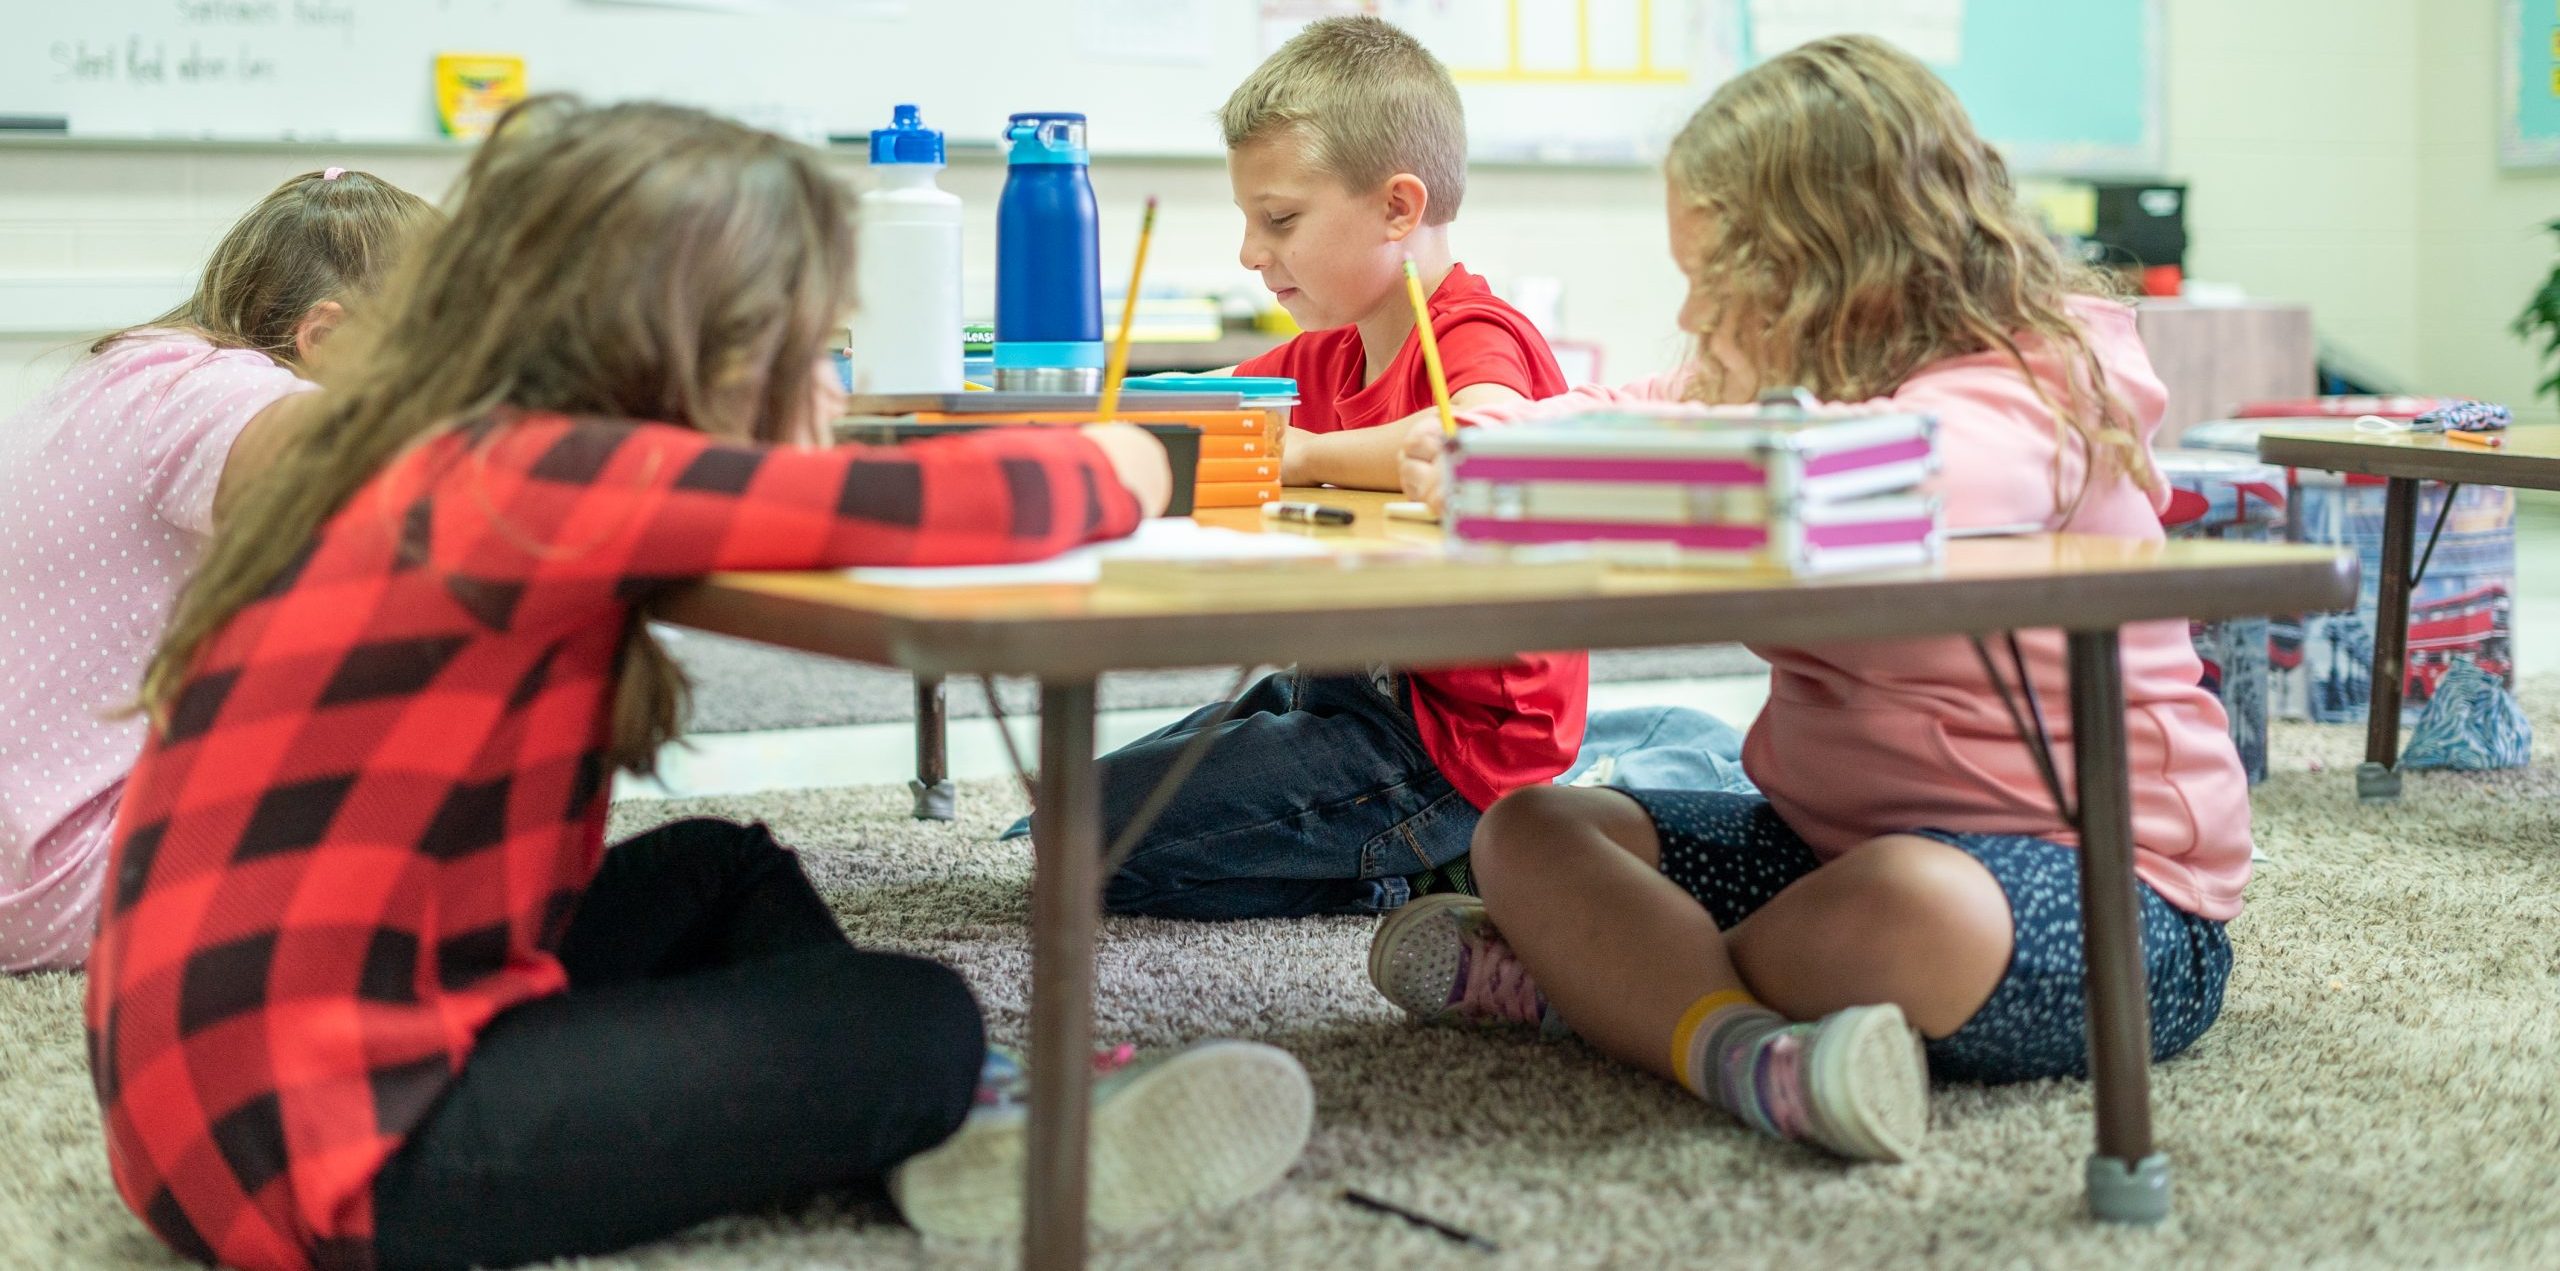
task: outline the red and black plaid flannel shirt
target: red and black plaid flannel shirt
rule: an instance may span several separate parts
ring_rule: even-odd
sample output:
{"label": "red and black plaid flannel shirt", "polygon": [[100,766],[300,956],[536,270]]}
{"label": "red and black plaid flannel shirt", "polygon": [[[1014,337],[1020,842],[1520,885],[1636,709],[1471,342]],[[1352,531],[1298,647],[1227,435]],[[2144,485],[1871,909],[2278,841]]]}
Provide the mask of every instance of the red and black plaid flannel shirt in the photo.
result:
{"label": "red and black plaid flannel shirt", "polygon": [[1035,558],[1133,529],[1140,512],[1097,448],[1074,433],[993,435],[890,449],[779,450],[726,444],[684,428],[539,416],[473,438],[450,434],[403,457],[361,489],[271,591],[244,609],[204,647],[168,718],[149,741],[124,794],[86,1008],[92,1061],[117,1188],[153,1231],[184,1255],[251,1268],[368,1267],[372,1179],[464,1063],[478,1033],[498,1012],[565,987],[552,949],[600,859],[607,798],[606,742],[618,648],[634,605],[662,588],[715,570],[996,562]]}

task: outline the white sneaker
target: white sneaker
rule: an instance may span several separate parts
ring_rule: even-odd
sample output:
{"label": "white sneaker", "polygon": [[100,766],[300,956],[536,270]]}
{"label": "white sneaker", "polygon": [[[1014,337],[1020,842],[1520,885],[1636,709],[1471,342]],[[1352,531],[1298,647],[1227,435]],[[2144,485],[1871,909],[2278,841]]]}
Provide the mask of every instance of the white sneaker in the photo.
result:
{"label": "white sneaker", "polygon": [[[1096,1226],[1117,1231],[1146,1228],[1188,1211],[1214,1210],[1239,1202],[1278,1181],[1298,1159],[1312,1130],[1313,1090],[1300,1064],[1285,1051],[1261,1043],[1208,1041],[1098,1077],[1092,1096],[1088,1214]],[[889,1176],[889,1191],[908,1222],[926,1236],[980,1240],[1018,1236],[1023,1224],[1028,1108],[1016,1100],[977,1107],[951,1139],[899,1165]]]}
{"label": "white sneaker", "polygon": [[1788,1030],[1805,1044],[1798,1060],[1807,1113],[1801,1137],[1850,1159],[1900,1163],[1916,1154],[1928,1124],[1928,1077],[1922,1041],[1895,1004],[1848,1007],[1813,1023],[1793,1026]]}

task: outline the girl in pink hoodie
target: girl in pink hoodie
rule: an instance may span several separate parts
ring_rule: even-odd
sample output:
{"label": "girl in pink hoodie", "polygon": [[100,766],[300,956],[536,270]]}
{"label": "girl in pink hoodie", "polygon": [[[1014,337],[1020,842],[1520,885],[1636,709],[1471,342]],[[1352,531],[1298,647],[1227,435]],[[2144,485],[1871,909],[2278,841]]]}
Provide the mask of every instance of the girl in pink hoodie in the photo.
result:
{"label": "girl in pink hoodie", "polygon": [[[1488,811],[1471,848],[1481,898],[1434,895],[1398,911],[1376,933],[1371,975],[1390,999],[1421,1018],[1538,1022],[1682,1084],[1754,1128],[1860,1159],[1905,1159],[1925,1131],[1929,1077],[1999,1083],[2086,1072],[2076,840],[2043,791],[2027,750],[1969,641],[1947,638],[1756,648],[1772,665],[1771,695],[1743,755],[1764,796],[1542,787],[1517,791]],[[1620,401],[1746,402],[1778,385],[1938,418],[1944,500],[1951,527],[2019,525],[2158,541],[2163,488],[2148,451],[2165,399],[2125,310],[2020,216],[2006,171],[1943,83],[1910,57],[1865,36],[1811,42],[1731,80],[1675,139],[1668,164],[1671,250],[1692,284],[1680,324],[1700,338],[1693,366],[1651,381],[1471,414],[1483,426]],[[2181,621],[2137,625],[2122,632],[2136,859],[2157,1058],[2184,1051],[2216,1017],[2232,959],[2223,924],[2238,913],[2251,855],[2246,779]],[[2045,701],[2066,699],[2061,637],[2020,635],[2027,670]],[[1436,498],[1436,427],[1408,446],[1408,493]]]}

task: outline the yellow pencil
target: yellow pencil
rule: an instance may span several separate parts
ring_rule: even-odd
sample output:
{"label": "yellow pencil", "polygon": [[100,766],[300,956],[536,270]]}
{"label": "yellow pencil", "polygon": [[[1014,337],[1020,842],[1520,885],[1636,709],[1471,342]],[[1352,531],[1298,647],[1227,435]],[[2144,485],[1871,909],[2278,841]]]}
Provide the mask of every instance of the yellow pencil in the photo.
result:
{"label": "yellow pencil", "polygon": [[1116,412],[1126,368],[1136,308],[1158,202],[1155,196],[1149,196],[1146,202],[1135,260],[1116,337],[1108,356],[1097,416],[1104,421],[1110,421]]}
{"label": "yellow pencil", "polygon": [[1430,385],[1445,436],[1455,437],[1458,428],[1430,317],[1427,300],[1414,261],[1408,255],[1403,264],[1409,298],[1415,313],[1416,329]]}

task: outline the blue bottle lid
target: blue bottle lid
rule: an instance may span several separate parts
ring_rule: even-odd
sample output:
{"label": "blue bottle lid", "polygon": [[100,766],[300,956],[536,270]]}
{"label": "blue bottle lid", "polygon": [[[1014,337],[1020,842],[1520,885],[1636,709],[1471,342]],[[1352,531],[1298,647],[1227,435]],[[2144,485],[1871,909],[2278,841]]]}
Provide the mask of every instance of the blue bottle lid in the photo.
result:
{"label": "blue bottle lid", "polygon": [[1249,401],[1256,398],[1297,397],[1298,381],[1289,377],[1216,376],[1200,375],[1155,375],[1141,378],[1128,378],[1123,383],[1124,391],[1187,392],[1226,392],[1240,394]]}
{"label": "blue bottle lid", "polygon": [[942,132],[922,127],[919,108],[912,104],[900,104],[894,107],[892,127],[871,131],[871,164],[876,165],[907,164],[926,164],[939,166],[945,164],[945,146]]}
{"label": "blue bottle lid", "polygon": [[1025,112],[1010,115],[1005,135],[1010,145],[1008,158],[1011,164],[1056,164],[1085,165],[1090,162],[1086,140],[1086,115],[1074,112]]}

